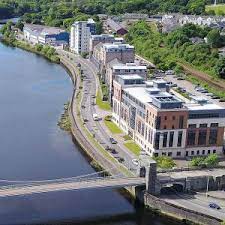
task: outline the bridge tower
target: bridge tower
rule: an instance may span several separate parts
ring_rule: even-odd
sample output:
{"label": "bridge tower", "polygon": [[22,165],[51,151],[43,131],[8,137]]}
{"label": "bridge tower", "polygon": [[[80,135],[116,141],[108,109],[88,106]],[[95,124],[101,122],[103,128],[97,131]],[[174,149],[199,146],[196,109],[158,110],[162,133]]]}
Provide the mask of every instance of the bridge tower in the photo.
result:
{"label": "bridge tower", "polygon": [[157,181],[157,165],[156,161],[153,160],[144,156],[145,157],[140,157],[140,161],[139,166],[137,170],[138,176],[143,177],[145,177],[146,181],[146,190],[149,194],[156,195],[158,194]]}

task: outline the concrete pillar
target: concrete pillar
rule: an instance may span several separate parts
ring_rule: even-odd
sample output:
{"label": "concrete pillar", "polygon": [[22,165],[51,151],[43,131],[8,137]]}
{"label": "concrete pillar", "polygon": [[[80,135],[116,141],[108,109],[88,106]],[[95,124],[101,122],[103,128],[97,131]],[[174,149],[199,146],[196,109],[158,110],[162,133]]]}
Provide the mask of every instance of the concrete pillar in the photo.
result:
{"label": "concrete pillar", "polygon": [[149,166],[147,167],[146,168],[146,177],[145,175],[146,181],[146,191],[150,194],[154,195],[158,193],[156,193],[156,188],[157,182],[156,184],[157,176],[157,163],[155,162],[150,162]]}

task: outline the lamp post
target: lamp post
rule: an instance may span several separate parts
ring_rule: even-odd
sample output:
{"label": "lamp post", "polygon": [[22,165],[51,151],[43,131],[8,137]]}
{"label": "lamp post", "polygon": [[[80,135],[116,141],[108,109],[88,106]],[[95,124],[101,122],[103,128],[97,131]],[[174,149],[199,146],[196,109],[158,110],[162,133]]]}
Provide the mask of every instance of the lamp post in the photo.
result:
{"label": "lamp post", "polygon": [[208,195],[207,193],[209,188],[209,176],[207,178],[207,182],[206,193],[206,197],[207,199]]}

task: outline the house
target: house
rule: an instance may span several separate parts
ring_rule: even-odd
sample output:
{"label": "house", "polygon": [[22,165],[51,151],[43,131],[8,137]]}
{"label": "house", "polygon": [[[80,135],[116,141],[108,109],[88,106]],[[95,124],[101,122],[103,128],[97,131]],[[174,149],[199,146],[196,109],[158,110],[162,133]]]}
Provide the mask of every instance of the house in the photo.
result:
{"label": "house", "polygon": [[117,22],[116,23],[113,19],[109,18],[108,20],[107,18],[106,24],[108,28],[108,29],[112,30],[115,34],[121,35],[125,35],[128,31],[124,28]]}

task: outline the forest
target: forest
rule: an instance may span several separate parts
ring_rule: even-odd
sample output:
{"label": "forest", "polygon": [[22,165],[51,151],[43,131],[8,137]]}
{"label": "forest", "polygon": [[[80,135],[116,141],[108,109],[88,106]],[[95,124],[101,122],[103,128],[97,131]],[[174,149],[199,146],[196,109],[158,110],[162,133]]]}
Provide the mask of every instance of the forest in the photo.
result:
{"label": "forest", "polygon": [[65,23],[69,23],[71,19],[78,16],[93,15],[105,13],[110,14],[118,14],[135,12],[139,12],[151,14],[170,12],[173,13],[178,12],[188,14],[204,14],[206,4],[211,4],[213,0],[148,0],[0,0],[0,18],[5,18],[27,14],[27,17],[35,22],[39,22],[41,21],[45,23],[50,24],[62,25],[65,19]]}

